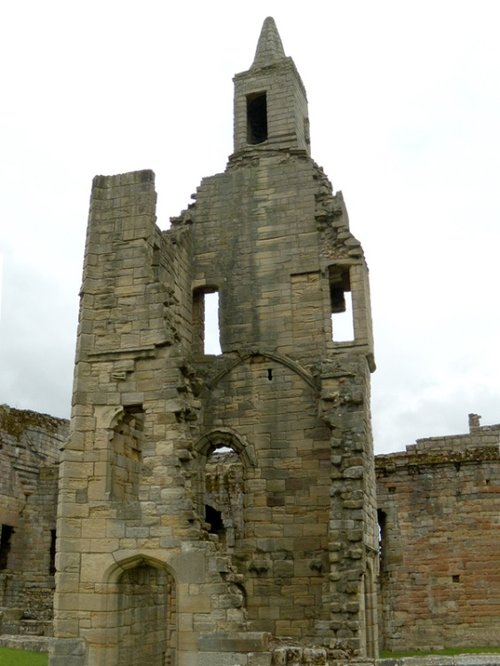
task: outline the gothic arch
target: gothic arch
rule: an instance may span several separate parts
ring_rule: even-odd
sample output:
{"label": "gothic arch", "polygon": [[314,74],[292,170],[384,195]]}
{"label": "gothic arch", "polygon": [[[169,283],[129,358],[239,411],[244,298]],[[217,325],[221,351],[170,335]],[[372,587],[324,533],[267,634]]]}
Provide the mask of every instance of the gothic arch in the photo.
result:
{"label": "gothic arch", "polygon": [[256,458],[254,448],[244,438],[231,428],[225,427],[221,427],[212,430],[204,434],[194,445],[194,449],[197,454],[205,458],[217,447],[222,445],[232,449],[239,455],[244,463],[248,467],[256,467]]}
{"label": "gothic arch", "polygon": [[175,581],[175,573],[172,569],[166,562],[142,553],[138,553],[130,557],[117,561],[110,566],[106,571],[103,578],[105,583],[116,584],[123,573],[128,570],[143,565],[147,565],[157,569],[164,569]]}
{"label": "gothic arch", "polygon": [[[231,546],[243,535],[244,528],[243,511],[243,496],[248,470],[257,466],[254,448],[244,438],[231,428],[223,427],[206,432],[194,446],[197,460],[196,504],[199,515],[203,518],[210,533],[218,535],[221,543]],[[230,470],[223,465],[219,466],[212,456],[220,448],[227,448],[237,455]],[[209,464],[215,462],[215,466]]]}
{"label": "gothic arch", "polygon": [[151,666],[174,665],[177,637],[177,604],[176,581],[170,567],[160,560],[142,554],[138,554],[115,563],[106,571],[105,580],[109,586],[107,614],[109,627],[113,628],[115,636],[114,645],[108,647],[104,660],[99,661],[101,655],[95,655],[95,663],[107,663],[111,660],[119,666],[139,666],[146,662]]}
{"label": "gothic arch", "polygon": [[207,387],[210,391],[229,373],[238,366],[244,363],[249,359],[253,357],[259,356],[270,359],[288,368],[300,377],[317,393],[318,387],[313,376],[301,365],[286,355],[271,351],[265,350],[254,350],[242,353],[235,359],[231,359],[230,363],[207,381]]}

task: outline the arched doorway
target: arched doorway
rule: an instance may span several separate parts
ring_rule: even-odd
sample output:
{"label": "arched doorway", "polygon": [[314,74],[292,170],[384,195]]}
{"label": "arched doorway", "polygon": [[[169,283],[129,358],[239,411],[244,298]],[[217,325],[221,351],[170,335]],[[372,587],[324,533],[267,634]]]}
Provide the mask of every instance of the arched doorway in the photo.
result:
{"label": "arched doorway", "polygon": [[117,611],[118,666],[175,666],[176,625],[176,596],[174,579],[165,568],[154,566],[144,559],[123,570],[117,581],[118,605]]}

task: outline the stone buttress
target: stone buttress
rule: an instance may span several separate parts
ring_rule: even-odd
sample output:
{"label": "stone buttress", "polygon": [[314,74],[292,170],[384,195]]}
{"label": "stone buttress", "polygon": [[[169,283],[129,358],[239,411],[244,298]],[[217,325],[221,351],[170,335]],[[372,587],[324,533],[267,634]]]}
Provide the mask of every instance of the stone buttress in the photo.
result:
{"label": "stone buttress", "polygon": [[[202,180],[193,203],[163,232],[156,227],[154,177],[150,170],[94,179],[85,257],[70,439],[63,456],[60,479],[55,630],[50,666],[83,666],[190,665],[320,663],[377,656],[375,587],[377,539],[369,382],[374,366],[367,268],[359,242],[351,235],[341,193],[334,194],[325,173],[311,160],[306,92],[292,59],[285,56],[273,19],[266,19],[251,69],[235,76],[234,149],[225,172]],[[220,355],[205,354],[207,295],[218,293]],[[345,336],[336,331],[352,299],[352,331]]]}

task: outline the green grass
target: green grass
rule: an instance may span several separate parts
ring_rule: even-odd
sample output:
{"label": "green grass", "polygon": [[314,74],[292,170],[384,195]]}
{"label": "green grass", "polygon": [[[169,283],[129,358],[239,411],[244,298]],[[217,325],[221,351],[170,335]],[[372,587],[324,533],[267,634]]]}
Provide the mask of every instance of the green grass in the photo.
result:
{"label": "green grass", "polygon": [[382,650],[379,657],[383,659],[388,658],[396,658],[414,656],[439,655],[452,656],[462,654],[475,654],[496,653],[500,653],[500,647],[459,647],[455,648],[448,648],[439,650],[427,651],[397,651],[391,652]]}
{"label": "green grass", "polygon": [[0,648],[0,666],[47,666],[48,662],[48,657],[47,653],[33,652],[8,648]]}
{"label": "green grass", "polygon": [[[21,650],[6,648],[0,648],[0,666],[47,666],[48,662],[48,657],[47,653],[32,652]],[[461,648],[449,648],[441,650],[429,651],[397,651],[393,652],[385,651],[381,651],[380,658],[396,658],[412,656],[439,655],[475,654],[494,653],[500,653],[500,647],[488,647],[478,648],[465,647]]]}

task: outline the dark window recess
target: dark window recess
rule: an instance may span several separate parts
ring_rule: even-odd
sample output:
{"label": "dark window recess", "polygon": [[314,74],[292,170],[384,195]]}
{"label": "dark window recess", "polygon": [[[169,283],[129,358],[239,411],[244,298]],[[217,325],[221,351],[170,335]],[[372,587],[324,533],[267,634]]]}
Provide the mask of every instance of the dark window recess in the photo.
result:
{"label": "dark window recess", "polygon": [[56,570],[55,566],[56,546],[56,530],[52,529],[51,532],[50,554],[49,565],[49,575],[55,575]]}
{"label": "dark window recess", "polygon": [[219,535],[223,535],[225,531],[221,512],[209,505],[205,505],[205,522],[210,525],[209,530],[210,533]]}
{"label": "dark window recess", "polygon": [[460,575],[452,575],[452,582],[455,583],[459,583],[460,581]]}
{"label": "dark window recess", "polygon": [[267,140],[268,136],[267,109],[267,96],[264,91],[263,93],[257,93],[247,96],[247,139],[248,143],[253,145],[261,143]]}
{"label": "dark window recess", "polygon": [[153,247],[152,265],[155,278],[157,280],[159,279],[160,259],[160,250],[159,246],[155,244]]}
{"label": "dark window recess", "polygon": [[351,291],[349,269],[336,266],[331,266],[329,270],[330,291],[331,303],[331,310],[332,314],[341,313],[346,311],[346,306],[345,293]]}
{"label": "dark window recess", "polygon": [[380,567],[380,571],[383,572],[386,564],[386,533],[387,517],[385,512],[379,509],[377,512],[378,525],[379,537],[379,549]]}
{"label": "dark window recess", "polygon": [[0,546],[0,570],[7,569],[8,565],[8,555],[10,551],[11,545],[11,538],[14,531],[14,527],[6,525],[1,525]]}
{"label": "dark window recess", "polygon": [[273,377],[273,372],[272,368],[268,368],[267,373],[267,377],[269,381],[272,381]]}

